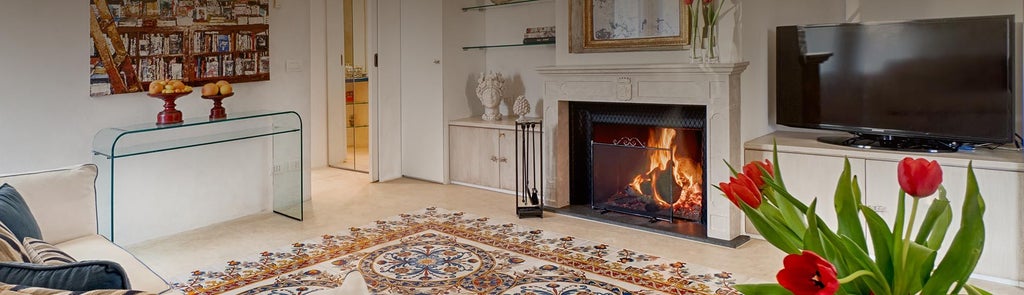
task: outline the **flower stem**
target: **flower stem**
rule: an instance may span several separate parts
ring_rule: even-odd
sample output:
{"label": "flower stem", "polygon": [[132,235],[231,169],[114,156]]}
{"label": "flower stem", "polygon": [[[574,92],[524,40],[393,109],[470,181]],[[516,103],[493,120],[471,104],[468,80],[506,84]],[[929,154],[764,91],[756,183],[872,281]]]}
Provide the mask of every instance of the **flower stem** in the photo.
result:
{"label": "flower stem", "polygon": [[837,281],[841,284],[844,284],[852,281],[855,279],[865,275],[872,276],[873,276],[873,272],[866,270],[860,270],[853,273],[846,277],[840,279]]}
{"label": "flower stem", "polygon": [[902,255],[902,263],[905,269],[909,249],[910,241],[911,234],[919,202],[919,198],[915,197],[911,197],[913,198],[909,221],[906,226],[906,230],[904,240],[904,245]]}

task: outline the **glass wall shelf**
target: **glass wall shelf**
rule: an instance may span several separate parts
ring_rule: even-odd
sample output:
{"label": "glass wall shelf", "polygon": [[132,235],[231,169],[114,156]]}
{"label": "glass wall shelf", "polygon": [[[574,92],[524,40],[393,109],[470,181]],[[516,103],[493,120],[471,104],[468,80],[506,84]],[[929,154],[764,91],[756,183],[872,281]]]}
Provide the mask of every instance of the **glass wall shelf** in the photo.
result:
{"label": "glass wall shelf", "polygon": [[462,8],[462,11],[467,11],[476,9],[477,10],[483,10],[488,8],[505,6],[537,2],[544,1],[546,0],[518,0],[520,1],[515,1],[499,4],[492,4],[467,7]]}
{"label": "glass wall shelf", "polygon": [[526,44],[514,44],[496,45],[492,45],[470,46],[462,47],[463,50],[480,49],[497,48],[520,47],[528,46],[551,45],[556,43],[553,41],[551,42],[536,43]]}
{"label": "glass wall shelf", "polygon": [[97,214],[100,234],[114,242],[115,198],[115,160],[124,158],[202,146],[266,137],[270,137],[272,142],[271,168],[274,212],[299,221],[303,220],[303,169],[302,124],[300,115],[293,111],[258,111],[245,113],[229,113],[226,119],[211,120],[207,117],[186,118],[181,124],[159,125],[152,123],[102,129],[93,137],[93,163],[110,170],[100,175],[109,179],[97,179],[97,185],[104,184],[110,187],[98,187],[97,200]]}

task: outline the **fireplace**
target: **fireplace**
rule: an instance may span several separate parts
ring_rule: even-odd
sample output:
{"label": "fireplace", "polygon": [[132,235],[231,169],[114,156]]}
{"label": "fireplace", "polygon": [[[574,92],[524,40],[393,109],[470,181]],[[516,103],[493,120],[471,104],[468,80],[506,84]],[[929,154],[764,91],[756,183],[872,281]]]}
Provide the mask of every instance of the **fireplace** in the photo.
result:
{"label": "fireplace", "polygon": [[705,160],[705,106],[678,105],[569,102],[570,120],[570,185],[573,190],[569,204],[577,210],[586,207],[595,212],[586,212],[595,217],[637,223],[693,223],[685,226],[688,230],[679,233],[700,238],[706,238],[706,190],[704,170]]}
{"label": "fireplace", "polygon": [[[545,163],[545,205],[558,211],[584,218],[677,236],[725,246],[736,247],[749,239],[742,234],[742,213],[710,186],[727,180],[731,175],[723,160],[737,167],[742,164],[740,125],[740,75],[748,64],[742,63],[700,64],[557,65],[537,69],[545,78],[543,93],[545,152],[547,158],[554,159]],[[637,175],[641,174],[641,186],[659,186],[658,199],[675,207],[681,199],[699,190],[701,198],[698,206],[692,201],[684,210],[664,211],[665,204],[651,197],[654,193],[632,193],[626,188]],[[635,199],[617,198],[624,208],[593,210],[592,198],[596,190],[611,191],[612,199],[616,193],[632,194]],[[640,160],[639,169],[632,157],[642,158],[658,154],[675,154],[670,146],[653,143],[675,131],[676,152],[687,151],[688,159],[661,161]],[[700,167],[700,185],[691,180],[676,180],[677,176],[656,175],[682,169],[695,170]],[[603,153],[619,153],[603,164]],[[634,215],[635,211],[655,211],[660,213]],[[601,175],[616,170],[627,170],[612,176]],[[636,150],[627,150],[627,145],[644,146]],[[597,159],[593,159],[592,146],[597,146]],[[671,178],[671,182],[647,180]],[[594,171],[598,171],[599,181],[594,181]],[[622,141],[617,146],[614,140],[630,137]],[[614,158],[631,164],[615,163]],[[682,192],[684,186],[689,187],[688,194]],[[624,216],[623,219],[610,219],[614,216]],[[657,222],[651,223],[651,214]]]}

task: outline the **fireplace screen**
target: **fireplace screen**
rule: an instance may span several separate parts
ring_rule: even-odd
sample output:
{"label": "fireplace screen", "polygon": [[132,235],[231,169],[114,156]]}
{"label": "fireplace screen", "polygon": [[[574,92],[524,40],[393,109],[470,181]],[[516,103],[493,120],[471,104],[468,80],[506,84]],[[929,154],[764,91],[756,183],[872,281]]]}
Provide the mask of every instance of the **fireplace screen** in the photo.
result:
{"label": "fireplace screen", "polygon": [[660,220],[670,221],[679,218],[691,221],[702,222],[704,192],[702,161],[702,131],[685,128],[673,128],[620,124],[605,124],[597,123],[593,125],[594,136],[591,143],[592,173],[591,205],[594,209],[611,211],[648,217],[653,221]]}

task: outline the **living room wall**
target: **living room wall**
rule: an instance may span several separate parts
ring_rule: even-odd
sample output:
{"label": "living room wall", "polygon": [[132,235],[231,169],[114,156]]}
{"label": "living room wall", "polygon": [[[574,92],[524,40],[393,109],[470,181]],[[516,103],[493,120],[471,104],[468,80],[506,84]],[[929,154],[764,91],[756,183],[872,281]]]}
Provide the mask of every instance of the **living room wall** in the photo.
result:
{"label": "living room wall", "polygon": [[[88,58],[91,42],[89,35],[89,1],[76,1],[6,1],[0,15],[0,62],[0,142],[0,174],[48,169],[92,162],[92,142],[94,134],[103,128],[153,122],[163,103],[140,93],[95,97],[89,97]],[[165,222],[171,218],[182,225],[168,231],[183,230],[252,213],[236,209],[235,202],[245,203],[239,206],[269,209],[270,196],[265,182],[269,174],[269,159],[242,158],[268,147],[266,139],[232,143],[229,149],[210,146],[142,157],[132,178],[143,183],[132,183],[125,191],[146,192],[146,198],[176,200],[179,208],[161,208],[150,219]],[[294,110],[307,119],[310,113],[309,66],[310,62],[309,1],[271,1],[280,5],[271,8],[271,55],[272,79],[268,81],[236,84],[234,97],[224,100],[228,114],[256,110]],[[206,116],[211,106],[210,102],[194,94],[178,100],[178,108],[187,117]],[[305,153],[304,191],[309,195],[309,132],[303,137]],[[204,178],[219,179],[221,188],[190,185]],[[146,187],[156,182],[176,184],[170,191],[154,191]],[[300,64],[300,68],[287,72],[285,62]],[[263,199],[254,198],[251,193],[267,196]],[[308,119],[303,126],[309,130]],[[148,208],[124,208],[131,210]]]}

